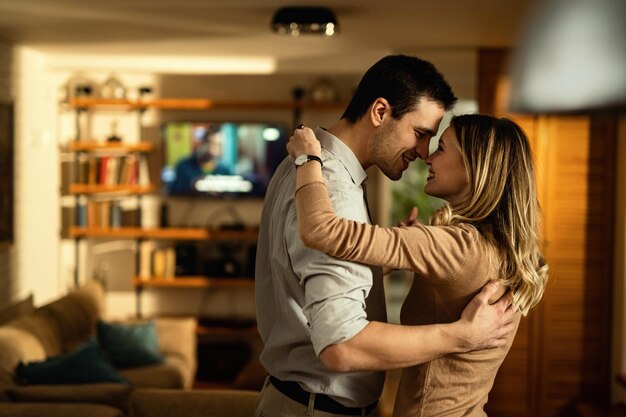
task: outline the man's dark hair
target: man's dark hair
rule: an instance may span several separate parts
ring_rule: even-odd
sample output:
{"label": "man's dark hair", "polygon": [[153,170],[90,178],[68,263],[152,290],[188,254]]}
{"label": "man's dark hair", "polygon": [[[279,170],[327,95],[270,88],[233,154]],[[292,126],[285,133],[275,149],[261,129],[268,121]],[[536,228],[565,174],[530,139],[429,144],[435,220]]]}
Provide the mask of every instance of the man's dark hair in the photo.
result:
{"label": "man's dark hair", "polygon": [[390,55],[383,58],[376,63],[365,73],[344,113],[341,118],[352,124],[364,116],[371,104],[378,98],[385,98],[391,106],[393,119],[399,119],[405,114],[414,110],[419,99],[426,98],[442,105],[445,110],[450,110],[457,99],[443,76],[432,63],[418,58],[404,55]]}

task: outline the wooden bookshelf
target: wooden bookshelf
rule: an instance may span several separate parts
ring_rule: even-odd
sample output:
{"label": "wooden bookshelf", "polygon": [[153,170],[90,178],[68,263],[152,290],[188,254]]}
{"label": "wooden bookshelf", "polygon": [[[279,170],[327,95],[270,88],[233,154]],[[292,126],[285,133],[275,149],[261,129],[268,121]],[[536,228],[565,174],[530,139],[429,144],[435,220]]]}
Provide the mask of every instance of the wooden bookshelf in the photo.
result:
{"label": "wooden bookshelf", "polygon": [[209,238],[209,230],[198,228],[174,228],[152,229],[147,229],[140,227],[78,227],[74,226],[70,228],[70,236],[75,237],[103,238],[120,239],[157,239],[180,240],[204,240]]}
{"label": "wooden bookshelf", "polygon": [[133,110],[137,108],[137,101],[124,99],[108,99],[100,98],[82,97],[80,98],[74,98],[70,100],[68,104],[72,108],[76,109],[99,108],[104,108],[109,107],[118,109],[122,109]]}
{"label": "wooden bookshelf", "polygon": [[153,185],[140,186],[136,185],[126,185],[122,184],[116,185],[90,184],[70,184],[69,189],[69,194],[98,194],[103,193],[136,195],[143,194],[148,194],[154,192],[155,188]]}
{"label": "wooden bookshelf", "polygon": [[152,228],[130,227],[112,227],[108,228],[86,227],[80,227],[72,226],[69,230],[70,236],[76,238],[105,238],[128,239],[150,239],[173,240],[205,240],[209,239],[220,240],[256,241],[258,234],[257,229],[233,230],[216,230],[201,228]]}
{"label": "wooden bookshelf", "polygon": [[148,287],[171,288],[254,288],[254,280],[251,278],[240,277],[224,278],[213,278],[201,276],[182,276],[180,277],[146,277],[148,278],[136,277],[133,278],[133,285],[136,287]]}
{"label": "wooden bookshelf", "polygon": [[304,109],[315,110],[337,110],[345,108],[347,103],[343,102],[308,102],[286,101],[254,100],[228,100],[197,98],[167,98],[147,100],[107,99],[95,98],[74,98],[69,103],[70,107],[81,109],[110,107],[124,109],[145,109],[150,108],[168,110],[208,110],[215,109],[282,110]]}
{"label": "wooden bookshelf", "polygon": [[[61,152],[75,153],[72,163],[64,173],[70,181],[65,182],[60,192],[74,196],[74,225],[62,230],[64,237],[68,236],[75,239],[76,256],[75,283],[79,283],[80,244],[83,239],[134,240],[135,272],[129,279],[135,290],[136,314],[140,318],[142,309],[141,296],[146,291],[166,292],[176,288],[195,290],[219,288],[248,290],[254,288],[254,280],[248,277],[174,276],[174,271],[171,267],[176,255],[177,242],[183,242],[192,247],[218,245],[229,250],[240,251],[243,259],[249,260],[258,237],[258,229],[241,229],[235,226],[224,225],[219,229],[192,227],[145,228],[139,226],[118,226],[122,224],[140,225],[142,195],[155,192],[155,186],[148,184],[145,166],[149,153],[155,150],[155,144],[147,141],[120,142],[107,142],[95,139],[91,132],[80,132],[81,126],[78,122],[76,137],[87,139],[71,141],[61,147]],[[292,112],[295,118],[303,108],[324,111],[337,111],[345,107],[345,103],[310,103],[299,101],[245,100],[228,100],[201,98],[111,99],[80,97],[61,104],[67,110],[73,110],[77,118],[86,113],[95,118],[99,111],[114,113],[127,112],[123,117],[136,116],[139,129],[143,126],[142,119],[145,110],[152,109],[158,110],[207,111],[214,109],[238,111],[249,110]],[[256,332],[256,328],[215,328],[211,325],[204,330],[200,329],[199,334],[240,334],[244,332]],[[132,197],[137,201],[137,209],[132,212],[123,211],[121,202]],[[135,170],[134,161],[143,162]]]}
{"label": "wooden bookshelf", "polygon": [[134,143],[116,142],[101,142],[90,140],[84,141],[72,141],[67,146],[67,151],[83,151],[87,152],[94,151],[128,152],[150,152],[154,149],[154,145],[149,142],[138,142]]}

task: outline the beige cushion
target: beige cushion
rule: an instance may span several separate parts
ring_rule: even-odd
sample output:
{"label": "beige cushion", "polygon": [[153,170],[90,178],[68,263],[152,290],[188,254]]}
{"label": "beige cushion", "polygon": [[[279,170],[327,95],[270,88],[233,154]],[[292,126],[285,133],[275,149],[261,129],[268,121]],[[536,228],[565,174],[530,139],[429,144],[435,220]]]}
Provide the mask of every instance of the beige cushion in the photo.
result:
{"label": "beige cushion", "polygon": [[0,329],[0,348],[2,352],[0,355],[0,385],[12,385],[16,366],[18,365],[20,361],[25,362],[42,360],[47,357],[45,349],[40,340],[28,331],[18,328],[3,325]]}
{"label": "beige cushion", "polygon": [[23,300],[14,303],[8,307],[0,311],[0,324],[3,324],[17,317],[31,312],[34,310],[33,295],[31,294]]}
{"label": "beige cushion", "polygon": [[62,346],[62,351],[65,353],[73,350],[81,344],[89,337],[95,335],[95,330],[97,321],[102,314],[104,307],[104,292],[102,286],[95,281],[90,281],[82,287],[72,292],[60,299],[40,308],[41,311],[44,311],[53,317],[58,327],[59,335]]}
{"label": "beige cushion", "polygon": [[161,364],[118,370],[120,374],[134,386],[144,388],[184,388],[184,376],[178,367],[168,363],[168,358],[166,358],[166,362]]}
{"label": "beige cushion", "polygon": [[53,316],[45,310],[37,309],[31,313],[19,317],[5,324],[2,328],[8,327],[18,329],[29,333],[37,339],[44,350],[46,356],[54,356],[63,353],[61,340],[59,335],[60,330]]}
{"label": "beige cushion", "polygon": [[218,390],[196,390],[184,391],[149,389],[135,390],[131,396],[131,416],[136,417],[178,417],[182,416],[189,417],[253,417],[256,403],[259,393],[254,391]]}

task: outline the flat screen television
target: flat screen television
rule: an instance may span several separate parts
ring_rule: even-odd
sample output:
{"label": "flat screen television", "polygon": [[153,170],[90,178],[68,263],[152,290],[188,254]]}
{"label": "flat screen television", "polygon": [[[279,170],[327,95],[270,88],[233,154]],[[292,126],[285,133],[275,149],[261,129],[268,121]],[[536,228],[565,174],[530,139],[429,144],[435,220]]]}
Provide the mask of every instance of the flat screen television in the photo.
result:
{"label": "flat screen television", "polygon": [[161,126],[164,146],[164,162],[161,173],[165,194],[175,196],[240,197],[260,197],[264,196],[271,177],[278,166],[287,154],[285,146],[287,138],[285,127],[279,124],[244,122],[168,122]]}

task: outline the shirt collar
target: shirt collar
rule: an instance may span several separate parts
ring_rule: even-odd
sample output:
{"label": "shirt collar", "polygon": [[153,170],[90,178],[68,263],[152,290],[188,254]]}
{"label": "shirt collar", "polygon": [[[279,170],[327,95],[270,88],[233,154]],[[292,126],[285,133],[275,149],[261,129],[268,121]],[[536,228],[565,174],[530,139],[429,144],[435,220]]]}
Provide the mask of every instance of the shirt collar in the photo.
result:
{"label": "shirt collar", "polygon": [[367,174],[350,148],[337,137],[321,127],[316,127],[315,134],[323,148],[335,156],[342,164],[346,168],[356,185],[361,185],[367,178]]}

